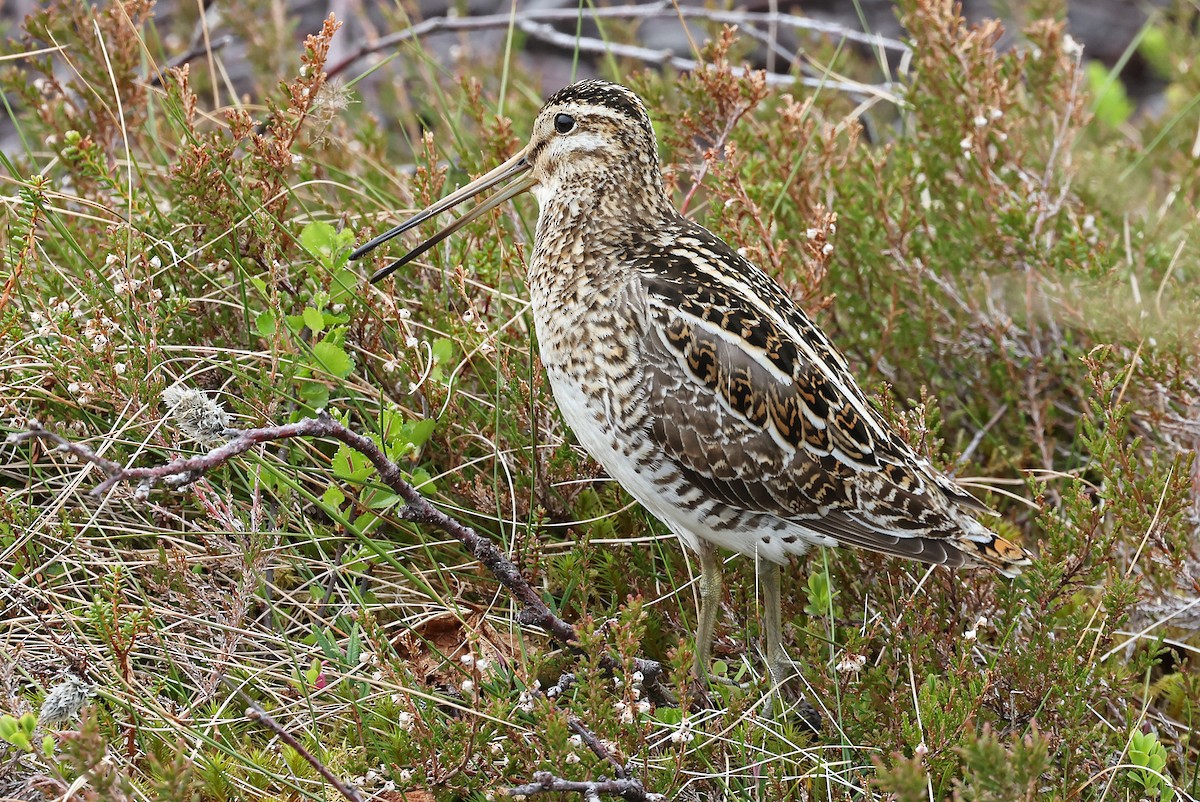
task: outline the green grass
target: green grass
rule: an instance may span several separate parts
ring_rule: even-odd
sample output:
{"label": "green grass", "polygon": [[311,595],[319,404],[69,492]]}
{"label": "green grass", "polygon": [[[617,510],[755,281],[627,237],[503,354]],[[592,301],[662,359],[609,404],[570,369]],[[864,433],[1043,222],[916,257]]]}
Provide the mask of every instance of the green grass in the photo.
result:
{"label": "green grass", "polygon": [[[52,3],[12,36],[7,53],[63,49],[0,64],[4,102],[22,148],[5,156],[0,315],[0,421],[16,432],[31,418],[116,460],[146,465],[205,450],[161,402],[173,384],[206,390],[243,427],[289,422],[325,410],[375,438],[438,506],[495,540],[556,612],[579,628],[583,657],[518,624],[516,602],[455,540],[402,519],[398,502],[345,447],[286,440],[239,457],[182,491],[122,487],[92,499],[100,474],[34,442],[4,448],[0,483],[0,717],[0,797],[38,776],[52,798],[79,779],[85,799],[329,799],[337,795],[305,760],[245,714],[241,688],[330,769],[371,793],[408,792],[408,799],[489,799],[543,771],[583,781],[614,770],[571,736],[578,719],[651,790],[684,799],[1186,799],[1200,796],[1196,446],[1200,341],[1194,148],[1200,81],[1190,11],[1158,21],[1141,40],[1170,82],[1161,115],[1133,115],[1113,99],[1105,75],[1085,69],[1057,22],[1032,22],[1001,52],[995,28],[969,29],[938,2],[904,3],[913,56],[890,95],[869,101],[829,87],[774,89],[732,72],[751,43],[711,25],[703,73],[679,76],[612,59],[603,68],[645,96],[661,140],[667,176],[687,209],[778,278],[830,333],[906,438],[1001,510],[999,529],[1038,552],[1038,562],[1015,582],[844,551],[813,554],[785,582],[785,635],[826,718],[822,735],[759,715],[762,681],[753,561],[732,559],[716,654],[735,686],[717,688],[718,707],[700,714],[645,704],[631,661],[661,659],[676,690],[686,686],[697,593],[693,558],[579,451],[558,415],[539,365],[522,278],[537,213],[529,198],[491,215],[374,289],[349,249],[519,148],[542,98],[516,59],[470,54],[449,73],[414,39],[366,80],[362,63],[327,83],[322,71],[333,29],[289,50],[287,33],[262,24],[255,105],[244,105],[202,59],[149,85],[167,59],[147,4]],[[20,722],[70,672],[95,689],[74,736],[52,739]],[[819,72],[877,83],[879,62],[829,40],[807,52]],[[561,698],[539,695],[567,670],[578,680]],[[606,40],[624,41],[625,25],[609,23]]]}

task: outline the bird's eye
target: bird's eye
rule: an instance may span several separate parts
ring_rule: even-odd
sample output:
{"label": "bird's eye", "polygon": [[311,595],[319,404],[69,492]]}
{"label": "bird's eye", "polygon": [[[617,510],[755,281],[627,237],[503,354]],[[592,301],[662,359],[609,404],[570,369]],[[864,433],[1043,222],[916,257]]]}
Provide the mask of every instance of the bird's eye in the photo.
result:
{"label": "bird's eye", "polygon": [[565,134],[570,132],[575,126],[575,120],[571,115],[560,113],[555,116],[554,121],[555,130],[560,134]]}

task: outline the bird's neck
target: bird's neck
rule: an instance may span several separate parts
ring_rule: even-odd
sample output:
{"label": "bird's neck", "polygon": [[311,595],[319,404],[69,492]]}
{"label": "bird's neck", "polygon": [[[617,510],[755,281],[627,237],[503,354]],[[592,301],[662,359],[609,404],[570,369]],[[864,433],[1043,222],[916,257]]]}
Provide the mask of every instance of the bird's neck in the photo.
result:
{"label": "bird's neck", "polygon": [[634,278],[628,255],[668,218],[678,214],[658,186],[656,196],[647,198],[624,183],[593,182],[562,186],[540,187],[534,190],[540,205],[535,246],[529,265],[528,281],[535,310],[541,306],[590,308],[606,303]]}
{"label": "bird's neck", "polygon": [[535,187],[533,191],[539,203],[537,238],[539,242],[562,238],[586,243],[589,250],[619,248],[677,216],[677,212],[664,190],[661,175],[656,168],[637,175],[634,170],[612,170],[600,175],[567,176],[553,183]]}

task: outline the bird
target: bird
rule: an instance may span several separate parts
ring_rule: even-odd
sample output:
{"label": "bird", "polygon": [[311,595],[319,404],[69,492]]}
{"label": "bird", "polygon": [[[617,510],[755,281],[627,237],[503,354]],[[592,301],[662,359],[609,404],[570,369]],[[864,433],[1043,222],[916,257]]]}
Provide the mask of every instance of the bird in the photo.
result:
{"label": "bird", "polygon": [[712,232],[680,214],[665,188],[654,129],[643,101],[627,87],[601,80],[583,80],[551,94],[536,116],[528,144],[510,159],[351,253],[358,260],[391,239],[496,186],[499,190],[369,278],[377,283],[485,213],[529,190],[540,207],[526,279],[540,356],[561,415],[585,450],[631,495],[697,555],[701,571],[693,675],[705,683],[723,590],[722,548],[757,560],[766,664],[772,684],[767,700],[798,674],[782,643],[781,567],[815,547],[852,547],[949,567],[987,567],[1010,578],[1032,563],[1030,553],[987,528],[975,515],[992,511],[913,450],[868,400],[841,352],[779,284]]}

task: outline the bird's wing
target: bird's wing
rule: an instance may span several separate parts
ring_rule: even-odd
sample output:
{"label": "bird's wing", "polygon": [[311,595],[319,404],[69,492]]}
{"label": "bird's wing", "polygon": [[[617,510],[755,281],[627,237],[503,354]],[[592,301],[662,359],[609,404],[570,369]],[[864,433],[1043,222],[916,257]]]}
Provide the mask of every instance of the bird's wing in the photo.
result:
{"label": "bird's wing", "polygon": [[960,505],[982,506],[914,453],[870,406],[839,352],[775,282],[705,229],[683,222],[668,244],[658,243],[640,264],[649,318],[643,343],[648,369],[656,372],[650,403],[652,439],[687,477],[710,496],[736,508],[794,521],[806,529],[847,544],[935,563],[992,562],[977,553],[999,539],[984,526],[956,509]]}

